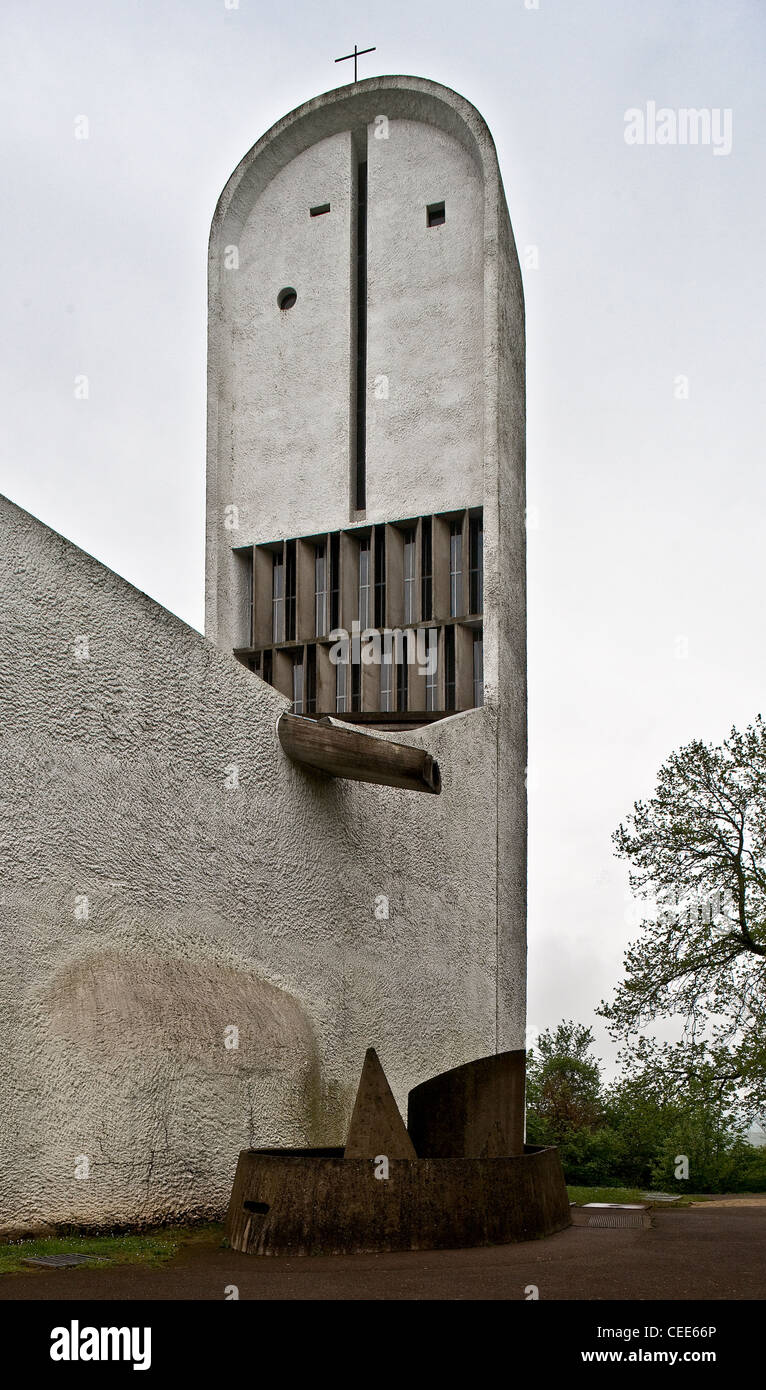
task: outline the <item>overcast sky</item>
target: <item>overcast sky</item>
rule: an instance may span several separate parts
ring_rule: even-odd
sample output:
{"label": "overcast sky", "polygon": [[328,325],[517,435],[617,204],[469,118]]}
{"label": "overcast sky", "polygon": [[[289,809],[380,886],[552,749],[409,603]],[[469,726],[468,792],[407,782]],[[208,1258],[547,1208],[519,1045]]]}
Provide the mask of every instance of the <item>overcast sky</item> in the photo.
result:
{"label": "overcast sky", "polygon": [[[594,1007],[619,979],[622,952],[635,928],[624,867],[612,858],[611,833],[673,748],[695,736],[716,741],[766,707],[764,391],[764,136],[766,7],[761,0],[538,0],[466,4],[448,0],[387,0],[386,5],[199,0],[2,0],[3,295],[0,490],[195,626],[202,628],[207,235],[217,196],[241,155],[284,112],[353,75],[331,61],[354,46],[378,45],[360,64],[360,75],[417,74],[452,86],[480,108],[494,134],[519,251],[540,267],[524,271],[527,304],[530,690],[530,1024],[540,1029],[568,1016],[592,1023]],[[626,144],[625,111],[649,104],[731,111],[732,147]],[[79,374],[89,377],[89,400],[74,399]],[[75,139],[76,119],[87,117],[89,138]],[[598,1024],[601,1054],[612,1055]]]}

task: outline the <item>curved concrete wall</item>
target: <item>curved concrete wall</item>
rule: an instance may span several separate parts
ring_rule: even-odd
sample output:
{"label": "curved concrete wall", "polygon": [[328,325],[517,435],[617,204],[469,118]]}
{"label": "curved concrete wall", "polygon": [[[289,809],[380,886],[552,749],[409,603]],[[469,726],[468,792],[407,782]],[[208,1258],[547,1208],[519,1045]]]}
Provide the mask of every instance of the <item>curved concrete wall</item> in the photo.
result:
{"label": "curved concrete wall", "polygon": [[[0,727],[0,941],[0,1116],[0,1228],[28,1228],[55,1221],[102,1222],[224,1212],[240,1148],[256,1145],[343,1144],[365,1049],[377,1046],[401,1107],[413,1083],[495,1047],[496,965],[494,711],[447,719],[427,734],[445,776],[440,798],[338,781],[295,768],[280,750],[274,723],[287,702],[239,664],[103,566],[3,498],[0,502]],[[225,1047],[228,1026],[239,1028],[239,1049]],[[89,1159],[90,1178],[75,1177],[78,1156]]]}

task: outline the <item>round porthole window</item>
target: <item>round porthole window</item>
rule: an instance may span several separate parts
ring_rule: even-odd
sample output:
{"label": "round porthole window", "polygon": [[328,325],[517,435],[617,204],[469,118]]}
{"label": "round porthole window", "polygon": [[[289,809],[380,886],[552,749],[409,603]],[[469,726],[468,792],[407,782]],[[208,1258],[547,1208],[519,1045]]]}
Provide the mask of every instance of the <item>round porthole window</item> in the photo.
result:
{"label": "round porthole window", "polygon": [[281,290],[277,297],[278,306],[281,310],[285,311],[291,308],[295,305],[297,298],[297,293],[295,289],[291,287],[286,287]]}

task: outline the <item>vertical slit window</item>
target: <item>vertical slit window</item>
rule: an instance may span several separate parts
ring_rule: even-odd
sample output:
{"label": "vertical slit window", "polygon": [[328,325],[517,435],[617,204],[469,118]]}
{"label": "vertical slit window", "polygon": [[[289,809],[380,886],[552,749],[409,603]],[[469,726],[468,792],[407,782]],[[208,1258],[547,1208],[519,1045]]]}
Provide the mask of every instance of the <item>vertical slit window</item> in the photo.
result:
{"label": "vertical slit window", "polygon": [[317,544],[315,548],[315,636],[323,636],[327,630],[327,560],[325,544]]}
{"label": "vertical slit window", "polygon": [[272,653],[269,649],[262,654],[262,676],[263,680],[270,684],[273,684],[273,660]]}
{"label": "vertical slit window", "polygon": [[359,622],[361,631],[371,628],[371,597],[370,574],[370,539],[365,539],[360,542],[359,551]]}
{"label": "vertical slit window", "polygon": [[470,518],[469,535],[469,570],[470,592],[470,611],[474,614],[479,614],[483,612],[483,520],[480,516]]}
{"label": "vertical slit window", "polygon": [[305,711],[306,715],[316,713],[317,701],[317,668],[316,645],[309,645],[306,650],[305,685]]}
{"label": "vertical slit window", "polygon": [[356,508],[362,511],[366,505],[366,381],[367,359],[367,162],[361,162],[358,168],[357,202],[356,253],[356,445]]}
{"label": "vertical slit window", "polygon": [[301,651],[293,660],[292,673],[292,712],[301,716],[304,712],[304,674],[303,655]]}
{"label": "vertical slit window", "polygon": [[433,574],[432,549],[432,519],[428,517],[422,519],[421,532],[421,616],[424,621],[431,619],[432,615],[432,596]]}
{"label": "vertical slit window", "polygon": [[357,712],[361,711],[361,666],[360,661],[351,661],[351,712]]}
{"label": "vertical slit window", "polygon": [[454,626],[445,628],[444,637],[445,659],[445,709],[452,712],[456,706],[455,642],[455,631]]}
{"label": "vertical slit window", "polygon": [[406,654],[403,650],[401,656],[396,665],[396,678],[397,710],[402,711],[406,711],[408,707],[408,684],[409,666],[406,658]]}
{"label": "vertical slit window", "polygon": [[[437,707],[437,687],[438,669],[436,655],[438,648],[438,629],[428,629],[428,656],[429,660],[425,680],[425,706],[427,711],[435,711]],[[433,669],[430,669],[431,660],[433,660]]]}
{"label": "vertical slit window", "polygon": [[375,555],[375,628],[383,628],[385,624],[386,594],[386,563],[385,530],[383,526],[375,528]]}
{"label": "vertical slit window", "polygon": [[450,616],[455,617],[461,615],[462,601],[462,525],[460,521],[451,523],[450,530]]}
{"label": "vertical slit window", "polygon": [[389,712],[393,709],[392,692],[392,662],[391,641],[389,636],[388,640],[384,639],[382,646],[380,672],[380,709],[384,712]]}
{"label": "vertical slit window", "polygon": [[245,646],[249,647],[253,646],[254,604],[254,558],[253,549],[235,552],[244,568],[245,594]]}
{"label": "vertical slit window", "polygon": [[415,532],[412,528],[404,533],[403,573],[404,579],[404,622],[407,626],[415,621]]}
{"label": "vertical slit window", "polygon": [[347,666],[343,661],[339,661],[336,667],[336,713],[346,713],[347,691]]}
{"label": "vertical slit window", "polygon": [[282,643],[285,639],[285,572],[283,555],[281,551],[273,553],[272,595],[272,639],[275,644]]}
{"label": "vertical slit window", "polygon": [[340,560],[340,535],[336,533],[331,536],[330,547],[330,627],[334,631],[339,625]]}
{"label": "vertical slit window", "polygon": [[484,700],[483,640],[483,630],[479,629],[473,635],[473,703],[475,707],[483,706]]}
{"label": "vertical slit window", "polygon": [[296,544],[295,540],[288,540],[285,547],[286,556],[285,569],[285,636],[284,640],[294,641],[296,633]]}

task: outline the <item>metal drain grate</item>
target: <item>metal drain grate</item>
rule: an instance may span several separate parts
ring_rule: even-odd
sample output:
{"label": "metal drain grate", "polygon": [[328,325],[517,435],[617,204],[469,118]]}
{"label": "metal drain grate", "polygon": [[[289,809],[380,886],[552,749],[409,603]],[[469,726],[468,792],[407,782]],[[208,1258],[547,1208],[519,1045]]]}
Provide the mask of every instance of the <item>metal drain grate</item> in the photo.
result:
{"label": "metal drain grate", "polygon": [[106,1257],[84,1254],[72,1253],[38,1257],[24,1257],[20,1263],[51,1268],[57,1268],[80,1265],[92,1261],[97,1262],[104,1261]]}
{"label": "metal drain grate", "polygon": [[613,1228],[642,1228],[644,1224],[644,1213],[640,1211],[611,1211],[590,1215],[587,1223],[590,1227]]}

